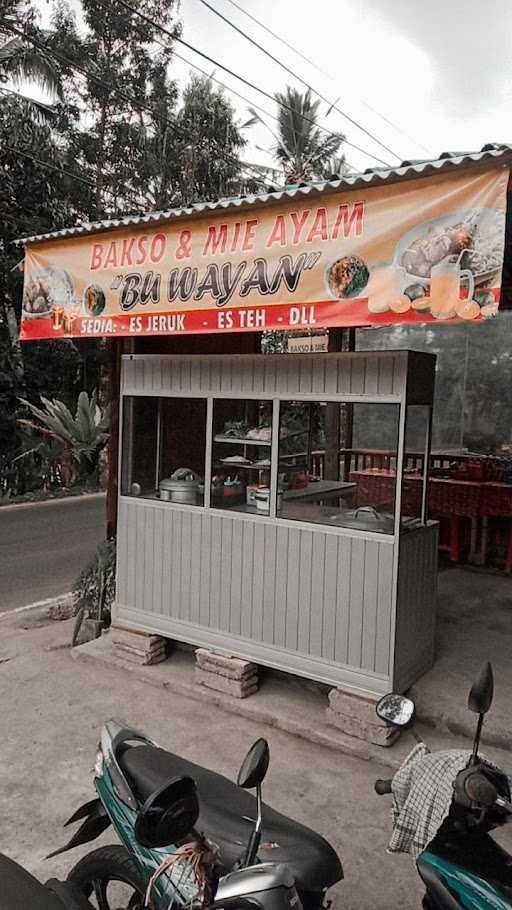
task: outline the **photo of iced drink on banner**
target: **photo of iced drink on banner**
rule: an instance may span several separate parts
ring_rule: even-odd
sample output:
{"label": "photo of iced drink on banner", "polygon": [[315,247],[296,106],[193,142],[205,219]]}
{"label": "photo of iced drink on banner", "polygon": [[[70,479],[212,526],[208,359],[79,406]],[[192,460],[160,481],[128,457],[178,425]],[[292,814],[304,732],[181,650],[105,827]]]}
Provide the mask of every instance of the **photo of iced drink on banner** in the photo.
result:
{"label": "photo of iced drink on banner", "polygon": [[[449,257],[432,268],[430,284],[430,306],[432,315],[438,319],[450,319],[457,315],[466,314],[465,318],[474,318],[479,315],[480,307],[473,301],[474,285],[474,275],[469,269],[460,269],[460,263],[461,255]],[[462,301],[462,284],[465,279],[467,283],[467,299]]]}

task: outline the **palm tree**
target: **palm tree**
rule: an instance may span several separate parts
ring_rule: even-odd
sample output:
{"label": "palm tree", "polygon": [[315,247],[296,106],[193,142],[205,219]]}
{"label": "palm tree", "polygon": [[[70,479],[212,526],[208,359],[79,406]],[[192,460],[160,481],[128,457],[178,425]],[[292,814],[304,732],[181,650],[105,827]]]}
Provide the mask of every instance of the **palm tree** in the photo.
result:
{"label": "palm tree", "polygon": [[343,134],[325,133],[318,128],[317,123],[320,101],[314,101],[309,88],[304,94],[288,85],[283,93],[274,93],[278,108],[278,125],[276,131],[272,130],[261,116],[253,109],[249,108],[252,118],[245,126],[260,122],[270,131],[277,142],[271,151],[283,168],[285,183],[290,184],[297,184],[317,178],[321,179],[333,173],[331,169],[333,165],[339,168],[344,161],[344,157],[339,155],[344,138]]}
{"label": "palm tree", "polygon": [[[0,84],[9,82],[18,86],[30,81],[50,94],[62,99],[62,82],[58,68],[51,56],[21,36],[18,32],[23,32],[32,37],[37,38],[39,44],[44,35],[35,25],[33,10],[22,0],[3,0],[0,6]],[[32,99],[26,98],[39,118],[48,118],[52,113],[51,108]],[[3,99],[8,94],[4,88],[1,93]]]}

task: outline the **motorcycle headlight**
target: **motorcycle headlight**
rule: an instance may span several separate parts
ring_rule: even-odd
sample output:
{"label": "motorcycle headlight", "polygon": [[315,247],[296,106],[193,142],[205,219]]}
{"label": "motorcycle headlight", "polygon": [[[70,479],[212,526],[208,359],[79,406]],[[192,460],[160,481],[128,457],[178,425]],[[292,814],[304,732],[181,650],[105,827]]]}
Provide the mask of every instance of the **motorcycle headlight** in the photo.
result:
{"label": "motorcycle headlight", "polygon": [[103,778],[104,760],[103,752],[100,748],[97,753],[94,768],[95,778]]}

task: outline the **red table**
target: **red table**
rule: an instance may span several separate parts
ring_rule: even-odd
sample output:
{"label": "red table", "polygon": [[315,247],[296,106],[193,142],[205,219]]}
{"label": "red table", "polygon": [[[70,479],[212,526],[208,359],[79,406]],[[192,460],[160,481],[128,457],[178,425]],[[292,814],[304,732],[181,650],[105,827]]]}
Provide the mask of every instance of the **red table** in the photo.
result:
{"label": "red table", "polygon": [[[459,561],[461,546],[461,519],[469,519],[471,523],[469,557],[477,558],[478,529],[480,520],[482,525],[479,561],[485,563],[487,552],[488,518],[511,518],[507,549],[505,572],[512,573],[512,485],[498,482],[473,481],[431,477],[429,481],[428,501],[430,516],[449,523],[448,546],[451,561]],[[370,504],[376,507],[393,506],[395,499],[396,473],[390,470],[371,468],[350,473],[349,480],[357,484],[356,498],[358,505]],[[417,516],[421,511],[422,477],[416,474],[404,474],[402,493],[402,513]]]}
{"label": "red table", "polygon": [[[483,484],[483,490],[481,506],[482,529],[481,542],[481,560],[485,563],[487,552],[488,526],[488,518],[492,517],[512,519],[512,485],[498,482],[488,482]],[[507,553],[505,563],[505,571],[508,573],[512,572],[512,522],[511,522],[508,535]]]}
{"label": "red table", "polygon": [[[460,519],[469,518],[471,522],[471,532],[470,553],[475,553],[477,541],[478,520],[481,515],[482,482],[437,478],[430,478],[428,503],[430,513],[434,519],[445,519],[449,521],[449,538],[448,549],[451,560],[456,562],[460,559],[461,539]],[[358,504],[368,503],[378,507],[394,503],[396,480],[394,471],[378,469],[368,469],[361,471],[350,472],[349,480],[358,484],[357,495]],[[421,512],[422,476],[415,474],[404,474],[402,492],[402,513],[418,517]]]}

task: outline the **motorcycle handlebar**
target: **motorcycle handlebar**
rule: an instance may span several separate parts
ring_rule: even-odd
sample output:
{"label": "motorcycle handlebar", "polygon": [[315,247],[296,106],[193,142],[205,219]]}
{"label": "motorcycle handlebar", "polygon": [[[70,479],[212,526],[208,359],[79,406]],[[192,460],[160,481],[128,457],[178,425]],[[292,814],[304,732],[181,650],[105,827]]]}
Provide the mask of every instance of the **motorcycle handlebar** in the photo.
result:
{"label": "motorcycle handlebar", "polygon": [[384,795],[391,794],[392,792],[391,780],[389,779],[385,780],[381,779],[377,779],[374,786],[375,792],[379,795]]}

